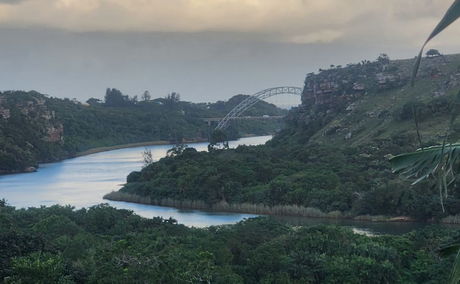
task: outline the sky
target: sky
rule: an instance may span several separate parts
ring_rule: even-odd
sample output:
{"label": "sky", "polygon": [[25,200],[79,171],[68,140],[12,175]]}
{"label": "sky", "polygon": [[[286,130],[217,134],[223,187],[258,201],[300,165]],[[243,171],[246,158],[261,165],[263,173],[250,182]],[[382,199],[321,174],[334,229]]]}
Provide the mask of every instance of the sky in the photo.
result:
{"label": "sky", "polygon": [[[54,97],[76,98],[82,102],[91,97],[102,98],[107,87],[116,88],[129,95],[139,95],[148,89],[153,97],[163,97],[171,92],[179,92],[183,100],[198,102],[225,100],[236,94],[252,94],[267,88],[279,86],[302,86],[306,74],[331,65],[338,65],[376,59],[380,53],[386,53],[392,58],[410,58],[416,55],[422,43],[451,4],[451,0],[181,0],[0,0],[0,90],[36,90]],[[460,53],[460,22],[457,22],[428,46],[439,49],[442,53]],[[271,101],[281,105],[296,104],[300,98],[284,96]]]}

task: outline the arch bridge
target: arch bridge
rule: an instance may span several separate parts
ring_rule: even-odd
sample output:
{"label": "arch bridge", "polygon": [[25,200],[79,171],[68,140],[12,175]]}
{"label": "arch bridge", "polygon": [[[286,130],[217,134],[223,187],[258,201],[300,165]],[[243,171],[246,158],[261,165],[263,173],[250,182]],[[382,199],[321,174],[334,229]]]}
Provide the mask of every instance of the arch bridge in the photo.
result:
{"label": "arch bridge", "polygon": [[220,120],[215,130],[222,130],[226,128],[231,120],[239,118],[243,113],[254,105],[258,102],[267,98],[283,94],[302,95],[302,88],[289,86],[282,87],[277,87],[266,89],[248,97],[231,110],[222,120]]}

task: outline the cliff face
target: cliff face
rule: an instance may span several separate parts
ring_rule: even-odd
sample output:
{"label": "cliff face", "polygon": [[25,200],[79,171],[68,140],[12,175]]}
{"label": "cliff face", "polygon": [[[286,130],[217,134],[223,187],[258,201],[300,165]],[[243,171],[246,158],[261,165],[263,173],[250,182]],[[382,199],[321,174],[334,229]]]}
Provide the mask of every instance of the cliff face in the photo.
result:
{"label": "cliff face", "polygon": [[350,64],[344,67],[340,66],[334,66],[327,70],[322,70],[317,74],[311,73],[307,75],[302,98],[302,104],[294,115],[290,115],[290,123],[296,128],[295,136],[302,137],[304,143],[308,141],[322,143],[356,146],[360,145],[377,144],[403,138],[407,142],[415,148],[415,129],[413,119],[413,105],[419,114],[422,135],[425,143],[435,143],[445,130],[447,117],[452,108],[452,97],[458,90],[460,83],[460,55],[455,55],[432,58],[428,58],[423,61],[417,83],[415,87],[410,87],[409,83],[413,64],[413,60],[401,60],[391,61],[385,57],[381,57],[375,62],[366,61],[356,64]]}
{"label": "cliff face", "polygon": [[12,124],[18,122],[22,122],[26,128],[30,127],[34,127],[34,130],[38,132],[41,140],[52,143],[62,143],[64,138],[63,136],[64,130],[63,124],[56,119],[55,111],[50,110],[46,104],[46,97],[38,93],[25,93],[19,94],[10,92],[6,92],[0,95],[0,118],[2,121],[3,128],[8,128]]}
{"label": "cliff face", "polygon": [[0,94],[0,173],[22,171],[27,169],[32,170],[36,165],[37,161],[47,161],[62,157],[65,154],[62,149],[64,141],[64,127],[62,123],[56,119],[55,114],[46,104],[47,98],[40,94],[33,92],[5,92]]}
{"label": "cliff face", "polygon": [[361,100],[370,95],[389,90],[399,88],[407,83],[409,79],[410,73],[407,67],[396,62],[392,62],[386,57],[381,56],[376,62],[364,61],[357,64],[350,64],[345,67],[339,66],[331,66],[331,68],[326,70],[320,70],[319,74],[309,73],[306,78],[304,90],[302,96],[302,109],[304,114],[300,117],[306,122],[305,127],[308,128],[310,123],[315,122],[318,118],[322,118],[322,122],[314,127],[321,127],[328,123],[338,114],[344,111],[352,111],[356,106],[356,102]]}

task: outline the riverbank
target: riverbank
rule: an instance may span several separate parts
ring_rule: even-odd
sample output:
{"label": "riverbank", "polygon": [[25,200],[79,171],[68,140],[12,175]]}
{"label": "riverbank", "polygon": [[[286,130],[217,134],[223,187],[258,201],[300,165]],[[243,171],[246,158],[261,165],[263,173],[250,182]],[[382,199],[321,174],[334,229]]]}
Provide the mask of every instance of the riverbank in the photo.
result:
{"label": "riverbank", "polygon": [[[60,162],[68,159],[85,156],[93,154],[115,150],[130,148],[141,147],[153,146],[168,145],[173,145],[175,142],[164,140],[155,140],[153,141],[137,142],[133,143],[121,144],[93,148],[74,154],[65,156],[55,160],[40,161],[39,164],[48,163]],[[0,171],[0,176],[3,175],[17,174],[28,173],[36,171],[39,167],[39,165],[32,165],[22,170],[8,171]],[[183,143],[188,144],[203,143],[208,142],[208,138],[192,138],[190,139],[184,139]],[[234,140],[228,140],[231,141],[237,141],[238,139],[245,138],[258,137],[258,135],[252,134],[245,134],[240,137],[234,138]],[[269,133],[263,136],[272,136],[274,133]]]}
{"label": "riverbank", "polygon": [[[352,220],[356,221],[375,222],[412,223],[423,222],[407,216],[392,217],[380,215],[375,216],[369,215],[361,215],[357,216],[337,211],[325,213],[316,208],[293,205],[268,206],[263,204],[252,204],[248,203],[236,204],[231,204],[224,202],[217,203],[211,206],[202,201],[192,200],[176,200],[170,199],[152,200],[151,198],[117,191],[106,194],[103,198],[107,200],[134,203],[139,204],[178,208],[178,209],[199,210],[203,211],[263,215],[286,216],[315,218]],[[426,223],[435,223],[460,225],[460,216],[449,216],[440,220],[431,220]]]}
{"label": "riverbank", "polygon": [[[97,153],[115,150],[129,148],[152,146],[167,145],[175,144],[173,142],[164,140],[157,140],[155,141],[151,141],[135,143],[123,144],[111,146],[92,148],[82,152],[77,153],[74,157],[79,157]],[[195,139],[187,139],[182,142],[186,144],[189,143],[199,143],[208,142],[208,140],[203,138],[197,138]]]}
{"label": "riverbank", "polygon": [[[103,152],[121,149],[139,147],[166,145],[170,145],[174,144],[174,142],[163,140],[155,140],[157,141],[152,141],[133,143],[124,144],[109,146],[93,148],[77,153],[72,157],[79,157],[93,154]],[[196,138],[194,139],[184,139],[183,143],[186,144],[201,143],[208,142],[208,138]],[[229,141],[235,141],[242,138],[258,137],[258,135],[252,134],[246,134],[239,137]],[[266,137],[274,134],[270,133],[265,135]]]}
{"label": "riverbank", "polygon": [[[135,143],[121,144],[110,146],[91,148],[87,150],[71,155],[66,156],[60,159],[48,161],[45,163],[51,163],[58,162],[73,158],[85,156],[93,154],[115,150],[130,148],[151,146],[170,145],[174,144],[173,142],[164,140],[157,140],[153,141],[139,142]],[[39,167],[39,165],[33,165],[35,166],[30,166],[20,171],[0,171],[0,176],[3,175],[17,174],[35,172]],[[202,138],[197,138],[195,139],[185,139],[183,143],[188,144],[208,142],[208,139]],[[254,137],[254,135],[245,135],[240,138]],[[46,162],[40,162],[41,164]]]}

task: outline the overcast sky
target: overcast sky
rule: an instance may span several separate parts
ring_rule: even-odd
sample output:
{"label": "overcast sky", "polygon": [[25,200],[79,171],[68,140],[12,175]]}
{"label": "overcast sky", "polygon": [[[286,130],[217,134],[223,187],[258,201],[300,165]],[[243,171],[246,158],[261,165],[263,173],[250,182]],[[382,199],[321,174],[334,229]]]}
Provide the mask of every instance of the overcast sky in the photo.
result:
{"label": "overcast sky", "polygon": [[[303,86],[305,74],[333,64],[337,65],[377,58],[379,53],[386,53],[392,58],[414,57],[421,45],[453,0],[64,0],[0,0],[0,90],[18,89],[39,91],[57,97],[76,98],[83,101],[90,97],[102,98],[107,87],[117,88],[130,95],[138,95],[148,89],[154,97],[161,97],[172,91],[179,92],[185,101],[213,101],[226,99],[238,93],[252,94],[265,88],[286,85]],[[446,53],[460,52],[460,22],[454,24],[429,46]],[[294,100],[283,98],[275,101],[287,103]]]}

